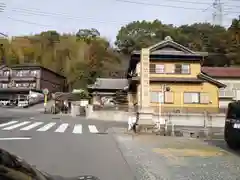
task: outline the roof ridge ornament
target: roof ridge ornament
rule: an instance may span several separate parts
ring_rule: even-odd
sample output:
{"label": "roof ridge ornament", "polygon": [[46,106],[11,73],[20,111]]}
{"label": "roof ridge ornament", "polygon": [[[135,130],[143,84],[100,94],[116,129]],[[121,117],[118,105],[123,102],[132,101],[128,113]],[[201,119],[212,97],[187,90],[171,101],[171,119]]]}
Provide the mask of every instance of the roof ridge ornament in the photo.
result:
{"label": "roof ridge ornament", "polygon": [[174,40],[170,37],[172,36],[166,36],[164,40],[167,41],[172,41]]}

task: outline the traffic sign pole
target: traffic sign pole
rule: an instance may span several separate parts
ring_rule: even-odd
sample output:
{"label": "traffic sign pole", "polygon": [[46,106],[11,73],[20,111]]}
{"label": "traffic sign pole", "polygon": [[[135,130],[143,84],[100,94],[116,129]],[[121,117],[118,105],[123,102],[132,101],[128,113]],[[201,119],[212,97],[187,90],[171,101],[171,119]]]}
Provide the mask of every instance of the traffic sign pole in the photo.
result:
{"label": "traffic sign pole", "polygon": [[46,113],[47,100],[47,96],[49,92],[49,91],[46,87],[44,90],[43,88],[44,98],[44,112]]}

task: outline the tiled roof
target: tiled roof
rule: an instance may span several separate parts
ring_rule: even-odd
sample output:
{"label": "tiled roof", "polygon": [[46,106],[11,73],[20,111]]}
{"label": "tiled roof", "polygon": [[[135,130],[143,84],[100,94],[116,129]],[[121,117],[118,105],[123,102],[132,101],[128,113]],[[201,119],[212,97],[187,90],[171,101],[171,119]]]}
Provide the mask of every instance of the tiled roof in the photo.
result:
{"label": "tiled roof", "polygon": [[231,78],[232,77],[236,78],[240,78],[240,68],[238,67],[202,67],[202,72],[210,76],[215,78],[219,77],[219,78],[223,77],[227,77]]}

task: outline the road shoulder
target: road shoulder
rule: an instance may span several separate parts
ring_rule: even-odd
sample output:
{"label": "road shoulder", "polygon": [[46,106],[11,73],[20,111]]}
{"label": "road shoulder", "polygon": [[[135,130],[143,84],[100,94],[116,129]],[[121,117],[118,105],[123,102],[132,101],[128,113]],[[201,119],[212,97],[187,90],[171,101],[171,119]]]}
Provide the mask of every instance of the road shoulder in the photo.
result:
{"label": "road shoulder", "polygon": [[218,179],[222,180],[226,179],[233,180],[238,179],[240,159],[237,155],[216,146],[209,144],[198,139],[179,137],[168,137],[152,135],[133,135],[124,133],[124,129],[113,128],[113,134],[124,156],[138,180],[139,179],[167,179],[171,180],[182,179]]}

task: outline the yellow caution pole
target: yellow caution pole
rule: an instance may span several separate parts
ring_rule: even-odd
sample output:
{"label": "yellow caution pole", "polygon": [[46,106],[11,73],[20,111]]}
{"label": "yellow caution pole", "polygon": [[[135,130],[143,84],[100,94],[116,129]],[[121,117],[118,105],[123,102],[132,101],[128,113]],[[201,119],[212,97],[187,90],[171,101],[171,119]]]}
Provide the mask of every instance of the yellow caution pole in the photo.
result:
{"label": "yellow caution pole", "polygon": [[44,94],[44,110],[46,114],[47,99],[47,94]]}

